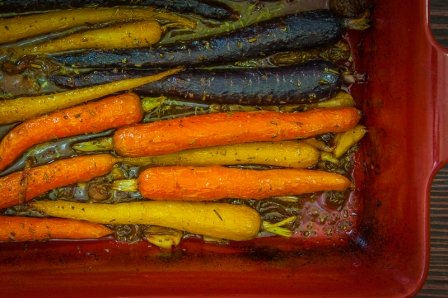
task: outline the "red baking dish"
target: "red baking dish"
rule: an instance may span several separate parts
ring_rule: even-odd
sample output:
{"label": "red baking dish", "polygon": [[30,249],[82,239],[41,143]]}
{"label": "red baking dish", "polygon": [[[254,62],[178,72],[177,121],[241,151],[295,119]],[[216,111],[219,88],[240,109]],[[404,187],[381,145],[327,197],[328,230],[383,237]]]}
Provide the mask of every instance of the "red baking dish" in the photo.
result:
{"label": "red baking dish", "polygon": [[77,242],[55,241],[31,243],[4,243],[0,245],[1,296],[13,296],[144,296],[155,295],[276,296],[403,297],[415,295],[423,284],[428,270],[429,246],[429,191],[433,174],[448,160],[448,55],[433,41],[428,24],[428,3],[423,0],[377,0],[373,12],[373,26],[362,38],[352,37],[358,52],[357,70],[369,74],[367,83],[353,88],[353,93],[364,113],[363,123],[370,129],[358,153],[355,174],[357,189],[350,200],[362,200],[361,220],[355,231],[340,237],[339,241],[312,240],[267,238],[260,239],[253,243],[245,243],[250,249],[242,253],[241,245],[224,247],[191,240],[184,242],[182,251],[168,257],[142,242],[134,244],[117,243],[110,240]]}

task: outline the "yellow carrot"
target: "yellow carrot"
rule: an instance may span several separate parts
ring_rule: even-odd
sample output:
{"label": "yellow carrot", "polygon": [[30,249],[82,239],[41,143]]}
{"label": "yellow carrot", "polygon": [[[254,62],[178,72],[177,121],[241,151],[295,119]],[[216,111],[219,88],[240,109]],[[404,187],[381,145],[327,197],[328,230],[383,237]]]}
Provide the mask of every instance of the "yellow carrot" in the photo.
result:
{"label": "yellow carrot", "polygon": [[333,152],[334,156],[337,158],[339,158],[344,154],[353,146],[363,138],[363,137],[367,132],[367,130],[365,126],[361,125],[357,125],[357,126],[345,132],[341,133],[338,134],[335,139],[335,148]]}
{"label": "yellow carrot", "polygon": [[[298,168],[306,168],[314,166],[318,162],[319,156],[318,150],[311,146],[301,142],[293,141],[285,141],[283,142],[261,142],[221,146],[187,150],[170,154],[146,157],[122,158],[121,161],[127,163],[139,166],[158,166],[181,165],[199,166],[214,165],[233,165],[254,164]],[[74,146],[79,148],[79,144]]]}
{"label": "yellow carrot", "polygon": [[85,49],[114,49],[146,47],[155,44],[160,40],[162,33],[162,28],[156,21],[141,21],[139,22],[121,24],[98,29],[83,31],[33,45],[21,47],[10,48],[6,48],[6,52],[11,51],[14,56],[18,57],[29,54],[39,54],[60,52],[72,50]]}
{"label": "yellow carrot", "polygon": [[159,11],[152,8],[81,8],[77,9],[65,10],[7,18],[0,19],[0,43],[6,43],[20,40],[25,38],[67,29],[74,27],[85,25],[114,22],[119,21],[148,20],[163,19],[182,24],[184,26],[190,28],[194,28],[196,24],[188,19],[164,12]]}
{"label": "yellow carrot", "polygon": [[80,203],[65,201],[37,201],[32,203],[33,207],[51,216],[75,219],[105,224],[133,224],[156,225],[216,238],[240,241],[252,239],[256,237],[261,228],[261,219],[259,213],[247,206],[222,203],[180,202],[159,202],[155,201],[147,202],[132,202],[116,204]]}

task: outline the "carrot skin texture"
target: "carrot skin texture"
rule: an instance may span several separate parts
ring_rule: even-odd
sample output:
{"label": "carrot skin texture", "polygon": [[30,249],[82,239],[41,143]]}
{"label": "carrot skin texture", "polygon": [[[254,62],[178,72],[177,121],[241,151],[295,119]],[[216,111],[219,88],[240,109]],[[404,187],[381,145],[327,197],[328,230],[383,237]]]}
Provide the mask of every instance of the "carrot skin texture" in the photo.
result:
{"label": "carrot skin texture", "polygon": [[97,239],[112,234],[112,231],[103,225],[81,221],[68,219],[20,217],[16,216],[0,216],[0,241],[31,241],[53,239]]}
{"label": "carrot skin texture", "polygon": [[324,171],[296,169],[252,170],[214,166],[208,167],[174,167],[161,167],[149,168],[142,172],[138,179],[138,188],[143,197],[154,200],[181,200],[202,201],[215,200],[227,198],[254,199],[263,199],[275,196],[297,195],[322,191],[343,191],[351,186],[351,180],[341,175]]}
{"label": "carrot skin texture", "polygon": [[0,192],[2,195],[0,198],[0,208],[5,208],[20,204],[30,200],[50,190],[79,182],[86,182],[96,177],[103,176],[110,172],[117,160],[112,155],[106,154],[99,154],[97,155],[81,156],[53,162],[53,163],[14,173],[4,177],[0,178]]}
{"label": "carrot skin texture", "polygon": [[284,113],[263,111],[257,112],[218,113],[181,118],[131,126],[126,128],[118,129],[113,136],[113,140],[115,151],[122,156],[146,156],[166,154],[188,149],[262,141],[279,141],[310,137],[316,135],[331,132],[341,132],[353,128],[360,119],[360,112],[354,108],[339,108],[335,109],[318,109],[300,113]]}
{"label": "carrot skin texture", "polygon": [[31,206],[52,216],[76,219],[105,224],[133,224],[156,225],[207,236],[224,239],[239,241],[249,240],[256,237],[261,228],[261,218],[257,211],[247,206],[222,203],[215,203],[167,201],[163,202],[157,201],[130,202],[115,204],[82,203],[63,201],[34,201]]}
{"label": "carrot skin texture", "polygon": [[99,101],[97,101],[55,112],[26,121],[12,129],[0,142],[0,172],[4,169],[28,149],[33,146],[42,143],[58,138],[62,138],[87,133],[94,133],[117,127],[133,124],[140,122],[143,117],[143,112],[140,100],[136,94],[130,93],[107,97]]}

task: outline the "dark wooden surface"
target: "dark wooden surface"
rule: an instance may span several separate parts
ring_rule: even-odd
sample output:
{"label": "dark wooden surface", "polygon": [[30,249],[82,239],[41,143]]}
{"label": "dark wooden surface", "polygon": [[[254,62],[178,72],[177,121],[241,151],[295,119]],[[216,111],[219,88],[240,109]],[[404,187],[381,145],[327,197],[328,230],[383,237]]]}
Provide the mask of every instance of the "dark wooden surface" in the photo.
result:
{"label": "dark wooden surface", "polygon": [[[418,297],[448,297],[448,166],[445,166],[434,179],[431,192],[431,252],[429,274],[426,282]],[[447,48],[448,46],[448,0],[430,0],[431,25],[433,33],[438,41]]]}

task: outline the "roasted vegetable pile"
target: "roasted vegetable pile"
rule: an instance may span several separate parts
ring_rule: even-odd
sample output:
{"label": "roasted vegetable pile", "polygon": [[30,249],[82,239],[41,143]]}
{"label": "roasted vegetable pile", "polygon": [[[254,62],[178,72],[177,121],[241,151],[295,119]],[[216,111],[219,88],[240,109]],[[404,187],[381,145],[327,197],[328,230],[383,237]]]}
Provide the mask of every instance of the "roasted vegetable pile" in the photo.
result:
{"label": "roasted vegetable pile", "polygon": [[362,1],[324,4],[302,4],[298,1],[227,1],[204,3],[200,1],[135,1],[131,7],[124,1],[58,1],[3,1],[0,5],[0,47],[1,63],[0,98],[0,209],[0,241],[26,241],[56,239],[94,239],[113,236],[118,241],[145,240],[164,249],[176,248],[184,237],[197,237],[223,245],[232,241],[246,241],[261,237],[308,237],[349,233],[354,227],[356,219],[347,218],[349,196],[355,185],[352,175],[354,155],[367,130],[362,124],[361,114],[349,90],[361,77],[354,69],[351,47],[347,39],[352,30],[366,30],[369,25]]}

